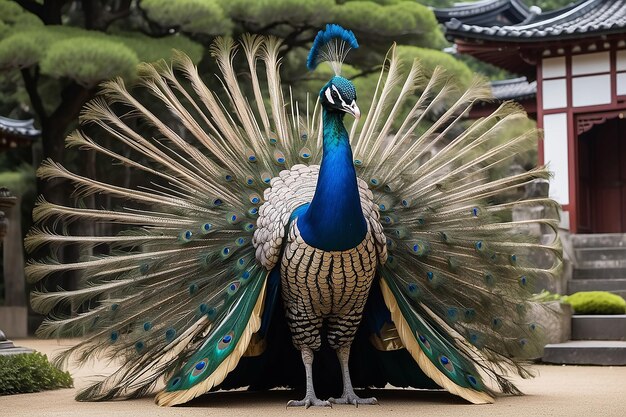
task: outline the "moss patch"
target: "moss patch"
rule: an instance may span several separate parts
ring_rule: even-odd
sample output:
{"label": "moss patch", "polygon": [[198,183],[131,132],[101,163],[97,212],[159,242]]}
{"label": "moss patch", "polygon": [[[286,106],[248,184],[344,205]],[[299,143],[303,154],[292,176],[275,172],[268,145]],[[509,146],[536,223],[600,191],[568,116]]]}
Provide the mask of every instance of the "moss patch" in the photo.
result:
{"label": "moss patch", "polygon": [[618,295],[609,292],[597,291],[590,291],[588,292],[579,292],[563,298],[563,302],[569,303],[577,314],[626,314],[626,301]]}
{"label": "moss patch", "polygon": [[47,357],[40,353],[36,352],[34,353],[11,355],[0,355],[0,395],[36,392],[46,390],[64,388],[69,388],[73,386],[73,381],[69,373],[61,371],[48,362]]}

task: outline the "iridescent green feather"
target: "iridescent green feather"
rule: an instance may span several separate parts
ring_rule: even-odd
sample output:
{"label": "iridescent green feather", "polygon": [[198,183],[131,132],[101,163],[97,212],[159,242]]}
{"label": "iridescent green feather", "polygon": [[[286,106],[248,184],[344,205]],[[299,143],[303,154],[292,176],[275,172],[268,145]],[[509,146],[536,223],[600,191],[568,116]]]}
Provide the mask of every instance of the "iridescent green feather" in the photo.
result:
{"label": "iridescent green feather", "polygon": [[[457,386],[467,390],[459,390],[462,396],[472,401],[474,397],[478,398],[475,402],[490,402],[489,397],[493,395],[492,391],[483,383],[482,378],[472,360],[451,341],[451,336],[446,334],[442,329],[432,322],[426,312],[420,311],[411,305],[404,290],[400,289],[392,277],[383,272],[384,287],[388,288],[393,295],[393,299],[410,329],[410,338],[400,336],[411,352],[409,346],[417,344],[419,348],[439,374],[420,363],[423,371],[441,385],[444,377]],[[394,304],[385,296],[388,306],[393,312]],[[475,394],[470,391],[484,392],[486,396]],[[400,328],[400,322],[395,324]],[[450,386],[443,385],[444,389]],[[406,289],[410,293],[412,289]]]}
{"label": "iridescent green feather", "polygon": [[245,273],[245,281],[251,282],[238,290],[242,291],[236,303],[231,308],[225,319],[212,329],[209,335],[203,343],[182,367],[169,379],[164,390],[157,397],[157,404],[162,405],[173,405],[186,402],[195,397],[203,394],[221,383],[229,372],[234,369],[250,341],[251,334],[258,330],[260,325],[260,313],[259,308],[263,303],[267,271],[258,267],[252,274]]}

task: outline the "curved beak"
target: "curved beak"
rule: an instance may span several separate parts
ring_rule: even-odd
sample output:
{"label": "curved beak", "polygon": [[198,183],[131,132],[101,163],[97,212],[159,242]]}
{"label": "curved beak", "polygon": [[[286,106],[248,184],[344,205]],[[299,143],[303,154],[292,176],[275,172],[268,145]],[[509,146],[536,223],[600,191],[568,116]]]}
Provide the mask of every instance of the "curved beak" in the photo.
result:
{"label": "curved beak", "polygon": [[361,114],[360,111],[359,107],[357,105],[355,100],[354,99],[350,105],[344,105],[344,110],[348,113],[355,117],[355,119],[359,119]]}

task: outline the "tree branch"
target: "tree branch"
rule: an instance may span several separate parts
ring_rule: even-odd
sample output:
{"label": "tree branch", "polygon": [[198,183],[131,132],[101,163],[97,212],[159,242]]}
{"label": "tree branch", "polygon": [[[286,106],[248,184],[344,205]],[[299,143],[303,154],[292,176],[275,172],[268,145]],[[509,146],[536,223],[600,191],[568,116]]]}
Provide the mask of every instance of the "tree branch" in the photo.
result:
{"label": "tree branch", "polygon": [[20,70],[21,72],[25,87],[29,97],[32,106],[39,118],[42,125],[46,122],[47,118],[46,112],[40,95],[38,91],[38,84],[39,74],[38,67],[36,67],[34,75],[29,72],[31,71],[27,68],[23,68]]}
{"label": "tree branch", "polygon": [[99,3],[92,0],[81,0],[85,23],[85,28],[90,29],[104,31],[115,21],[130,15],[132,0],[124,0],[118,3],[119,7],[115,10],[108,10]]}
{"label": "tree branch", "polygon": [[75,119],[77,118],[86,101],[93,95],[97,88],[86,88],[72,81],[61,92],[62,101],[50,116],[50,119],[55,121],[60,127],[65,128]]}
{"label": "tree branch", "polygon": [[15,2],[27,11],[35,15],[46,25],[62,25],[61,10],[64,4],[70,0],[44,0],[42,4],[33,0],[12,0]]}
{"label": "tree branch", "polygon": [[381,65],[375,65],[375,66],[365,69],[362,71],[351,77],[349,78],[353,80],[360,77],[366,76],[373,73],[379,72],[381,69]]}
{"label": "tree branch", "polygon": [[45,9],[44,5],[32,0],[12,0],[21,6],[22,8],[31,13],[36,15],[42,22],[46,23],[46,16]]}
{"label": "tree branch", "polygon": [[270,30],[282,24],[289,25],[289,21],[277,21],[260,28],[253,28],[255,22],[251,22],[243,20],[235,19],[231,19],[235,22],[241,25],[245,32],[258,33],[262,34],[266,33]]}
{"label": "tree branch", "polygon": [[62,6],[69,0],[44,0],[44,8],[46,16],[45,25],[62,25],[61,12]]}
{"label": "tree branch", "polygon": [[119,9],[113,12],[109,12],[105,13],[101,20],[102,20],[102,30],[106,30],[112,23],[120,19],[127,17],[131,14],[131,10],[132,0],[124,0],[120,5]]}
{"label": "tree branch", "polygon": [[165,28],[156,22],[150,19],[147,12],[141,5],[141,0],[138,0],[136,7],[140,12],[142,16],[144,21],[147,23],[148,29],[144,27],[140,27],[139,30],[146,35],[155,38],[159,38],[171,35],[174,33],[179,32],[179,28],[177,27]]}
{"label": "tree branch", "polygon": [[82,6],[85,28],[91,30],[96,29],[96,21],[98,18],[98,16],[101,12],[101,7],[100,3],[90,0],[82,0],[81,4]]}

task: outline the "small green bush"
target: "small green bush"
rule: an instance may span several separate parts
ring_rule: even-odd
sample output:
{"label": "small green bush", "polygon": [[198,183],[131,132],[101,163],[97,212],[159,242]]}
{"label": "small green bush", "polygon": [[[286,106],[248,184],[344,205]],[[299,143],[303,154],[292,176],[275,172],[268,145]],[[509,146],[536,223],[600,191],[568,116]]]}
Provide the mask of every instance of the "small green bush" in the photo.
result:
{"label": "small green bush", "polygon": [[40,353],[33,353],[13,355],[0,355],[0,395],[37,392],[44,390],[64,388],[69,388],[73,386],[73,381],[69,373],[61,371],[49,363],[47,357]]}
{"label": "small green bush", "polygon": [[576,314],[626,314],[626,301],[618,295],[609,292],[597,291],[590,291],[588,292],[580,292],[564,297],[563,301],[571,305]]}

